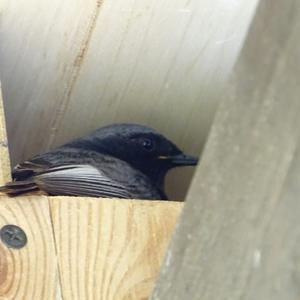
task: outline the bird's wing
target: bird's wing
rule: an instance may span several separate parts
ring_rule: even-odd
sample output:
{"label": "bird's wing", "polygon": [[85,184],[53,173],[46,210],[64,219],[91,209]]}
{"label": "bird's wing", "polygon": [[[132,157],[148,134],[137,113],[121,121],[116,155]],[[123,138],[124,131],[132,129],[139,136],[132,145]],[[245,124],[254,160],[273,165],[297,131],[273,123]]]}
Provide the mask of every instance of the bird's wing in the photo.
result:
{"label": "bird's wing", "polygon": [[[24,188],[25,183],[31,184],[33,183],[42,190],[52,195],[67,195],[80,196],[103,197],[132,198],[131,193],[121,184],[109,178],[105,174],[89,164],[83,165],[69,164],[53,166],[39,164],[36,162],[26,162],[21,165],[17,166],[14,171],[14,177],[18,179],[27,177],[27,180],[21,181],[15,181],[6,185],[7,189],[10,189],[10,194],[14,193],[13,188],[17,194],[18,192],[18,186]],[[28,180],[28,175],[31,177]]]}

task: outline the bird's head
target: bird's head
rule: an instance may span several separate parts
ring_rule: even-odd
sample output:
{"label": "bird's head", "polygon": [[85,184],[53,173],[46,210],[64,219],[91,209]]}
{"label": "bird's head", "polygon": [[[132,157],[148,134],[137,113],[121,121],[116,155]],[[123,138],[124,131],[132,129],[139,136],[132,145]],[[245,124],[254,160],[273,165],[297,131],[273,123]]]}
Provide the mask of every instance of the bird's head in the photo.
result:
{"label": "bird's head", "polygon": [[152,181],[162,188],[165,176],[167,171],[175,167],[184,166],[192,166],[197,164],[198,160],[197,158],[184,154],[177,146],[165,137],[149,127],[135,124],[116,124],[101,128],[85,138],[79,139],[73,142],[72,146],[82,147],[102,153],[107,154],[127,162],[132,166],[145,174],[152,179]]}

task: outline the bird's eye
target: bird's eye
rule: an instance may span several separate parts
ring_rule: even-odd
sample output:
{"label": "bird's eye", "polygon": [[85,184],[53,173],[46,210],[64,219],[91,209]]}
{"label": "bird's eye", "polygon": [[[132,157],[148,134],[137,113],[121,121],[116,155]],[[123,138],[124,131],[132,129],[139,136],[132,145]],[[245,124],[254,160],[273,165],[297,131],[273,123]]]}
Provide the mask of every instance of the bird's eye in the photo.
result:
{"label": "bird's eye", "polygon": [[152,140],[148,139],[142,139],[141,143],[144,149],[146,149],[148,151],[152,151],[154,148],[154,144]]}

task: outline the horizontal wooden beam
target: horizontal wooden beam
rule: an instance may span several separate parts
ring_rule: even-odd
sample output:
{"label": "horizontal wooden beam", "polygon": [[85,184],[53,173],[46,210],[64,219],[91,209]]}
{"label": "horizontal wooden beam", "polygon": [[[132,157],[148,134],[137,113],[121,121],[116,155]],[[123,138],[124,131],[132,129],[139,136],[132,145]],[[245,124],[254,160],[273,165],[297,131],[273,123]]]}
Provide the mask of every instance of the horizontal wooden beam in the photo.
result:
{"label": "horizontal wooden beam", "polygon": [[183,203],[154,201],[106,200],[79,198],[53,197],[49,198],[56,246],[63,299],[104,299],[108,300],[119,299],[148,299],[154,285],[167,246]]}
{"label": "horizontal wooden beam", "polygon": [[50,299],[56,299],[57,291],[59,291],[58,267],[53,236],[52,225],[47,197],[40,196],[38,197],[21,197],[14,199],[4,197],[0,197],[0,229],[4,226],[10,224],[16,225],[23,229],[26,234],[28,242],[24,248],[20,249],[15,249],[9,248],[0,240],[0,299]]}
{"label": "horizontal wooden beam", "polygon": [[11,299],[55,300],[62,299],[66,300],[85,299],[147,299],[152,291],[165,252],[183,203],[176,202],[98,199],[94,198],[33,196],[12,198],[1,196],[0,201],[0,229],[4,226],[10,224],[16,225],[23,229],[27,236],[28,242],[24,248],[18,249],[8,248],[6,244],[0,241],[0,298]]}

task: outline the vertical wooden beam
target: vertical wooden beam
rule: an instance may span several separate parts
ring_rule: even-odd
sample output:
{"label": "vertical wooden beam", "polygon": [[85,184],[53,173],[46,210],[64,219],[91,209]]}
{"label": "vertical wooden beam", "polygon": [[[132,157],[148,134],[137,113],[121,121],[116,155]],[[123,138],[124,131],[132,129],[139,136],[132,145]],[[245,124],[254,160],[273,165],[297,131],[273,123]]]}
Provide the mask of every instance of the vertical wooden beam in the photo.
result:
{"label": "vertical wooden beam", "polygon": [[[216,299],[228,300],[245,299],[299,299],[300,270],[299,265],[300,250],[299,239],[300,235],[299,202],[299,155],[300,87],[299,83],[300,73],[299,55],[300,51],[300,3],[296,0],[279,1],[263,0],[260,4],[243,50],[233,73],[232,80],[218,113],[199,168],[195,177],[178,227],[165,259],[152,299],[158,300],[195,299],[207,300]],[[295,156],[297,147],[299,153]]]}
{"label": "vertical wooden beam", "polygon": [[0,185],[2,185],[6,182],[10,180],[11,176],[10,163],[8,145],[6,127],[4,110],[3,105],[2,93],[1,88],[1,81],[0,83]]}
{"label": "vertical wooden beam", "polygon": [[299,299],[300,293],[299,289],[300,281],[300,234],[299,219],[300,203],[299,199],[300,191],[300,147],[298,146],[297,151],[292,162],[289,172],[280,196],[275,206],[264,234],[264,238],[253,254],[253,271],[247,282],[248,291],[245,294],[245,300],[259,299],[286,300],[294,300]]}

